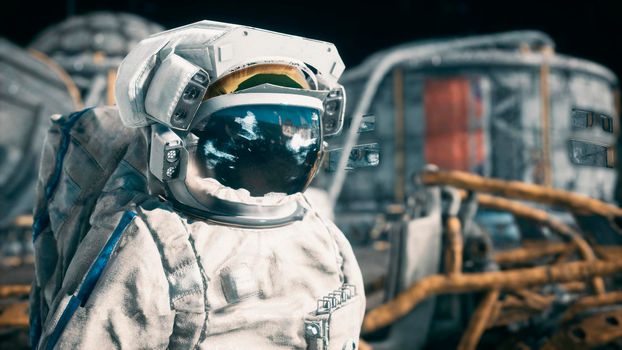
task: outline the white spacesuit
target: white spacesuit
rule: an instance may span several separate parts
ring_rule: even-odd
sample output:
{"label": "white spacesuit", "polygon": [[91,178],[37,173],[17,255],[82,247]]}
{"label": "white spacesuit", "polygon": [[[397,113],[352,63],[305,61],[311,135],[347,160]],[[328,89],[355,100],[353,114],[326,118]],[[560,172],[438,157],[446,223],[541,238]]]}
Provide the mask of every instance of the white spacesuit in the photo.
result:
{"label": "white spacesuit", "polygon": [[[90,216],[90,226],[77,222],[72,214],[85,208],[81,203],[88,179],[71,179],[63,173],[81,165],[62,158],[79,159],[76,142],[62,141],[56,166],[48,166],[51,175],[40,181],[40,198],[59,201],[63,194],[71,194],[64,204],[38,210],[41,214],[35,217],[35,243],[37,258],[37,276],[32,297],[35,323],[40,322],[41,333],[32,337],[40,349],[176,348],[243,349],[285,348],[304,349],[356,349],[365,305],[362,276],[348,241],[334,225],[316,212],[302,194],[317,172],[326,148],[322,137],[340,131],[346,96],[337,81],[344,68],[333,44],[241,26],[205,21],[155,35],[141,42],[124,60],[117,75],[116,94],[119,116],[114,108],[99,108],[69,117],[61,129],[69,137],[71,124],[88,129],[80,120],[121,120],[125,126],[136,128],[118,164],[107,178]],[[73,227],[74,237],[70,243],[64,243],[63,231]],[[92,153],[114,159],[96,146]],[[44,266],[45,259],[53,259],[55,267]],[[90,147],[85,140],[81,153]],[[56,245],[54,255],[47,251]]]}

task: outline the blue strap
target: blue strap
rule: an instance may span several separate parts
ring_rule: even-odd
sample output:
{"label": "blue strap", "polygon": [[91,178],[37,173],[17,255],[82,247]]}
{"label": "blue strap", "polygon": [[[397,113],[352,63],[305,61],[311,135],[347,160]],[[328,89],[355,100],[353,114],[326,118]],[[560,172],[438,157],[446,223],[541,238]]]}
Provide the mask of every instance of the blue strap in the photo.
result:
{"label": "blue strap", "polygon": [[63,331],[71,318],[80,304],[80,301],[74,296],[72,296],[63,312],[54,330],[50,336],[47,343],[46,350],[52,350],[56,345]]}
{"label": "blue strap", "polygon": [[[36,348],[42,333],[41,316],[39,308],[32,310],[33,306],[31,302],[30,306],[31,310],[30,309],[30,314],[29,325],[30,323],[29,332],[29,338],[32,348]],[[39,306],[36,303],[35,305]]]}
{"label": "blue strap", "polygon": [[72,128],[80,118],[80,117],[93,108],[88,108],[81,111],[72,113],[68,118],[61,119],[55,122],[60,125],[61,137],[61,142],[56,157],[54,171],[45,187],[44,200],[46,204],[43,209],[34,220],[32,229],[33,233],[33,241],[34,243],[40,234],[49,224],[49,216],[47,204],[51,198],[59,182],[62,171],[63,162],[69,147],[70,141],[70,132]]}
{"label": "blue strap", "polygon": [[111,235],[87,273],[77,294],[73,295],[70,300],[48,340],[46,346],[46,350],[52,350],[56,345],[66,326],[79,306],[84,306],[96,285],[105,268],[123,233],[136,216],[136,212],[126,211],[122,217],[119,223]]}

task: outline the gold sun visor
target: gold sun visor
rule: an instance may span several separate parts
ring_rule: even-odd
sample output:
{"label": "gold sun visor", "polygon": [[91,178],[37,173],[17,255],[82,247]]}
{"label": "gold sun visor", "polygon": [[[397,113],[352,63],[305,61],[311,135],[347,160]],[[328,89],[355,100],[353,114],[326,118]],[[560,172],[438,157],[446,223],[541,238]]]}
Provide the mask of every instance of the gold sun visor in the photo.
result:
{"label": "gold sun visor", "polygon": [[217,96],[227,94],[265,84],[272,84],[277,86],[307,90],[316,88],[311,86],[310,81],[313,82],[311,76],[301,67],[285,63],[258,63],[260,64],[249,65],[231,72],[221,77],[210,85],[206,94],[204,100]]}
{"label": "gold sun visor", "polygon": [[[250,98],[250,95],[258,93],[266,97],[269,92],[275,100],[274,102],[283,101],[283,98],[277,96],[284,94],[314,97],[323,103],[323,112],[321,116],[323,133],[324,137],[333,136],[339,133],[342,128],[345,109],[345,91],[341,85],[327,87],[323,86],[316,75],[317,72],[303,63],[285,60],[265,60],[258,62],[241,65],[224,74],[209,85],[201,106],[197,112],[198,116],[192,124],[196,126],[204,120],[210,103],[220,96],[235,94],[244,94],[246,99]],[[291,103],[291,99],[286,99]]]}

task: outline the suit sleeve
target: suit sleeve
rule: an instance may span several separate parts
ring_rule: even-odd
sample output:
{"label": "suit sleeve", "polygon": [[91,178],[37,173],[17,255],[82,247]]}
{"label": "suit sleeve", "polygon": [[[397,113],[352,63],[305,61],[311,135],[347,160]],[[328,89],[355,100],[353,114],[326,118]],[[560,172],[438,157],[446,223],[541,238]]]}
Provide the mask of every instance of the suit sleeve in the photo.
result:
{"label": "suit sleeve", "polygon": [[[174,314],[170,306],[169,289],[158,249],[150,232],[140,218],[126,212],[111,233],[104,232],[107,225],[93,227],[80,246],[63,282],[65,293],[56,300],[56,308],[45,323],[41,349],[167,349],[168,340],[173,328]],[[99,247],[97,253],[93,254],[93,247]],[[108,237],[104,243],[102,236]]]}

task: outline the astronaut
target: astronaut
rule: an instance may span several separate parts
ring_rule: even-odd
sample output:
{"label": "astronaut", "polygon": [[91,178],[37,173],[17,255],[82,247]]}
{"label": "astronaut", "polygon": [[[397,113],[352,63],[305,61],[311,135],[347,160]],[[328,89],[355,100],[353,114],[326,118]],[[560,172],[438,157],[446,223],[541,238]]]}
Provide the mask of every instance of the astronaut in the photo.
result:
{"label": "astronaut", "polygon": [[[324,137],[339,132],[343,119],[346,95],[337,80],[345,68],[333,44],[237,25],[204,21],[154,35],[138,43],[119,67],[115,91],[118,108],[102,107],[82,112],[61,120],[66,137],[86,129],[66,131],[81,120],[119,120],[134,131],[127,147],[96,147],[94,152],[102,155],[122,148],[126,153],[106,181],[87,224],[58,223],[55,215],[35,222],[35,244],[38,255],[33,309],[42,329],[33,342],[41,349],[173,348],[248,349],[280,348],[309,349],[357,349],[365,302],[361,273],[348,241],[334,224],[315,211],[303,194],[318,170],[327,147]],[[86,192],[97,179],[70,179],[61,175],[51,177],[60,190],[77,187]],[[61,242],[68,227],[88,228],[73,251]],[[67,157],[61,167],[48,166],[52,173],[81,167]],[[43,259],[54,254],[56,272],[46,275]],[[57,212],[80,202],[83,193],[53,208]],[[55,244],[63,253],[49,254],[44,250]],[[77,151],[60,147],[64,155],[76,157]],[[51,186],[43,193],[53,200]],[[85,140],[81,153],[90,147]]]}

